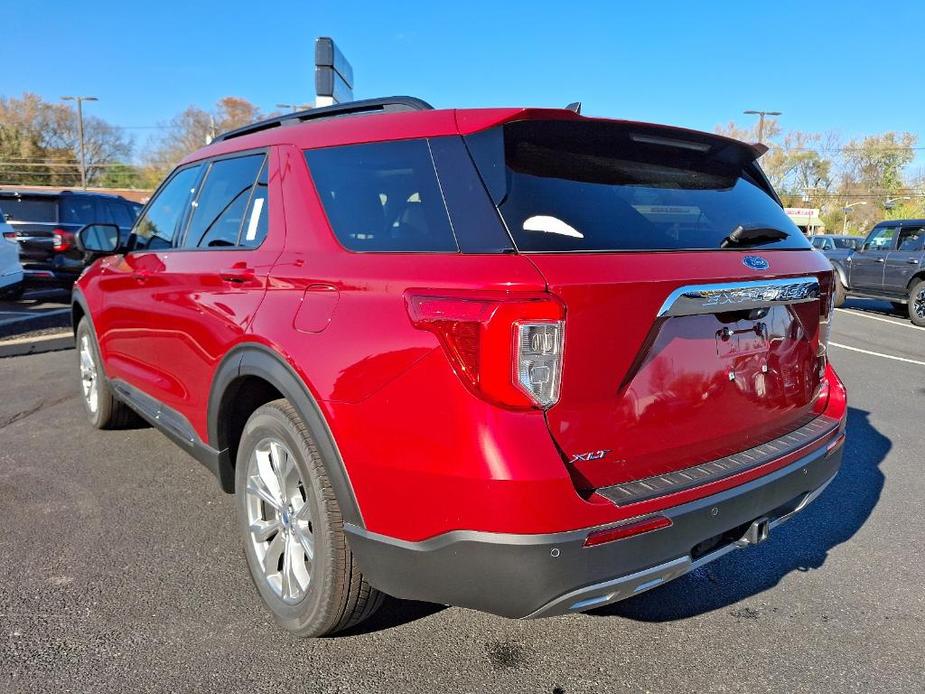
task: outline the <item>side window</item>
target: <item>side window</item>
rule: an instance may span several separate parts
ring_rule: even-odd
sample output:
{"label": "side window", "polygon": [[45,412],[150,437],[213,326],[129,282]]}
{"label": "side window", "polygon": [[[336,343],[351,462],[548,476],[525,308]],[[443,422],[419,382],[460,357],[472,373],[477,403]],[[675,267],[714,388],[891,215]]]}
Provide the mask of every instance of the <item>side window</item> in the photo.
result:
{"label": "side window", "polygon": [[903,226],[900,232],[898,243],[898,250],[903,251],[921,251],[925,245],[925,226],[919,225],[914,226]]}
{"label": "side window", "polygon": [[100,212],[97,211],[96,199],[90,196],[82,195],[63,195],[60,199],[60,222],[68,224],[75,224],[84,225],[102,221],[99,217]]}
{"label": "side window", "polygon": [[182,245],[187,248],[204,247],[225,247],[237,245],[240,232],[255,181],[266,157],[260,154],[218,160],[211,164],[197,199],[193,204],[193,213]]}
{"label": "side window", "polygon": [[885,226],[876,228],[870,233],[864,244],[864,250],[888,250],[892,248],[893,240],[898,227],[893,226],[887,227]]}
{"label": "side window", "polygon": [[825,247],[825,238],[815,237],[812,240],[812,244],[814,248],[821,250]]}
{"label": "side window", "polygon": [[246,213],[244,217],[244,225],[239,244],[244,247],[253,248],[259,246],[267,234],[268,222],[268,163],[265,162],[262,168],[256,184]]}
{"label": "side window", "polygon": [[138,221],[133,231],[136,237],[135,250],[157,250],[171,247],[173,239],[187,208],[202,166],[196,165],[177,172],[157,194],[148,207],[146,212]]}
{"label": "side window", "polygon": [[97,203],[97,213],[94,218],[96,222],[112,224],[116,224],[112,211],[112,206],[109,201],[99,200]]}
{"label": "side window", "polygon": [[110,209],[110,213],[114,223],[123,228],[130,228],[134,222],[134,216],[131,214],[129,206],[119,201],[113,201],[106,204]]}
{"label": "side window", "polygon": [[438,182],[428,143],[423,139],[325,148],[305,151],[306,159],[329,221],[339,241],[348,249],[359,251],[454,252],[458,250]]}

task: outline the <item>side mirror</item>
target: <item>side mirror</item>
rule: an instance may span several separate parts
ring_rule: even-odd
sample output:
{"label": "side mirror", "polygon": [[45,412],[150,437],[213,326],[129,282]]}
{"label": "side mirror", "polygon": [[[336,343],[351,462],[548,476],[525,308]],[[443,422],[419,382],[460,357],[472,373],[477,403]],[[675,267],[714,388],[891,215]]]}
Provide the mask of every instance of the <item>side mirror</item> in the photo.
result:
{"label": "side mirror", "polygon": [[120,230],[116,224],[95,223],[84,226],[77,232],[76,241],[78,249],[86,253],[99,254],[110,254],[115,252],[120,244]]}

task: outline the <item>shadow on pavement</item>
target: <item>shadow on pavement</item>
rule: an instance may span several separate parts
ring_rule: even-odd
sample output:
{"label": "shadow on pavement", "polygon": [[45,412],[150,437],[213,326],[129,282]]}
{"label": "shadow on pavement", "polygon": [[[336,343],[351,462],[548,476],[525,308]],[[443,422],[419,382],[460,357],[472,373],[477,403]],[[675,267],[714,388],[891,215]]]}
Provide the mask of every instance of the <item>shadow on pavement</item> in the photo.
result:
{"label": "shadow on pavement", "polygon": [[826,491],[804,511],[771,535],[770,541],[756,547],[731,553],[700,569],[654,590],[588,613],[595,616],[618,616],[640,621],[657,622],[687,618],[725,607],[771,588],[792,571],[810,571],[823,565],[831,549],[848,540],[863,526],[879,500],[884,483],[884,476],[878,467],[892,447],[891,441],[870,425],[867,411],[849,407],[846,444],[841,470]]}
{"label": "shadow on pavement", "polygon": [[841,308],[848,309],[870,314],[888,317],[899,317],[908,318],[908,313],[904,306],[902,310],[893,307],[890,302],[871,299],[866,299],[848,298]]}
{"label": "shadow on pavement", "polygon": [[361,635],[381,631],[406,624],[429,616],[445,609],[443,605],[431,603],[398,599],[387,595],[379,610],[369,619],[350,629],[335,634],[330,638],[337,638]]}

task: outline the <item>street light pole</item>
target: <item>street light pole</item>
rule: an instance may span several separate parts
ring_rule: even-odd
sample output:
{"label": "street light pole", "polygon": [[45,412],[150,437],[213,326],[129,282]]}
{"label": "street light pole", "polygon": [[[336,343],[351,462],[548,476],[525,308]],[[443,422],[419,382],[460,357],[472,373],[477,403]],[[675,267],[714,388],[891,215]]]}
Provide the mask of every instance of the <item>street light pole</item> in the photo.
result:
{"label": "street light pole", "polygon": [[742,113],[749,115],[759,115],[759,121],[757,139],[759,143],[763,142],[765,122],[765,116],[779,116],[783,114],[781,112],[752,110],[747,110]]}
{"label": "street light pole", "polygon": [[88,96],[63,96],[61,100],[68,101],[76,101],[77,106],[80,164],[81,186],[85,191],[87,187],[86,175],[85,144],[82,111],[82,103],[85,101],[98,101],[98,97]]}
{"label": "street light pole", "polygon": [[843,234],[847,234],[847,221],[849,212],[852,207],[859,205],[867,205],[866,201],[859,201],[853,203],[847,204],[843,209],[844,214],[843,225]]}
{"label": "street light pole", "polygon": [[900,196],[892,198],[888,198],[884,201],[883,205],[884,209],[888,210],[892,209],[894,203],[900,200],[909,200],[912,198],[909,196]]}

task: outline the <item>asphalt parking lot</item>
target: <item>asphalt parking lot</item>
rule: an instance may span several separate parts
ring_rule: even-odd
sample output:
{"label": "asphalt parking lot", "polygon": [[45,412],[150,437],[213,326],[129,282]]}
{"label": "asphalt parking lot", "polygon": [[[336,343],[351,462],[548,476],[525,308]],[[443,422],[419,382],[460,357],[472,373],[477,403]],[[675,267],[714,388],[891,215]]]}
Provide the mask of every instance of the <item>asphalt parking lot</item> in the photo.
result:
{"label": "asphalt parking lot", "polygon": [[34,290],[27,292],[21,300],[14,302],[0,300],[0,339],[32,331],[57,327],[68,326],[70,319],[70,290]]}
{"label": "asphalt parking lot", "polygon": [[15,691],[495,692],[732,691],[922,691],[925,687],[925,594],[922,590],[925,568],[922,461],[925,450],[925,331],[889,312],[888,305],[853,300],[836,313],[830,356],[849,388],[850,410],[845,458],[840,476],[812,506],[758,547],[731,554],[675,582],[591,614],[527,622],[511,621],[461,609],[390,600],[376,617],[356,631],[332,639],[296,640],[274,627],[249,580],[234,527],[232,498],[222,494],[206,470],[151,428],[99,433],[87,425],[79,402],[74,351],[0,359],[0,506],[5,527],[0,539],[0,691]]}

